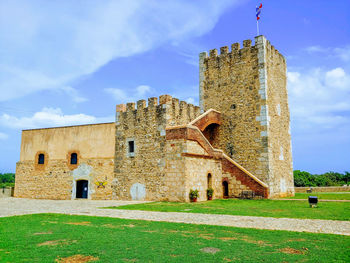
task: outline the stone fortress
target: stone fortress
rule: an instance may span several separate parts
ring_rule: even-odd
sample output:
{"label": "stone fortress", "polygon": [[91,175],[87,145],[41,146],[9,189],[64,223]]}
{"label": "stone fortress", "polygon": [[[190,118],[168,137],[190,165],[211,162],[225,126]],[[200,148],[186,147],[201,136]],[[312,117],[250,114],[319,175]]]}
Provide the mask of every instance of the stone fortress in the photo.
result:
{"label": "stone fortress", "polygon": [[294,195],[292,157],[285,59],[263,36],[256,36],[254,46],[251,40],[244,40],[242,49],[239,43],[232,44],[231,53],[228,47],[220,47],[220,55],[216,49],[199,54],[199,87],[200,107],[181,101],[168,95],[163,95],[158,98],[149,98],[147,106],[145,100],[117,105],[115,122],[111,123],[28,130],[22,132],[21,154],[16,170],[15,196],[29,198],[64,199],[86,198],[91,199],[141,200],[160,201],[189,201],[189,191],[196,188],[199,192],[198,201],[207,200],[206,189],[214,188],[214,198],[227,198],[238,197],[244,193],[253,193],[257,196],[268,198]]}

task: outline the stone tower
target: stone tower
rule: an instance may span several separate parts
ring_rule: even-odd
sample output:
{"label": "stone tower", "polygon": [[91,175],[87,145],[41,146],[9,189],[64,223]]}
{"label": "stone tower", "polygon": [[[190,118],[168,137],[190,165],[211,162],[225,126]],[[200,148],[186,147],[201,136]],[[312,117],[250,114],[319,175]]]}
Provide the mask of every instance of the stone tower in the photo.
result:
{"label": "stone tower", "polygon": [[254,47],[251,40],[244,40],[242,49],[239,43],[233,43],[231,53],[227,47],[220,47],[220,56],[216,49],[211,50],[208,57],[207,52],[201,53],[199,57],[200,75],[200,105],[202,112],[212,108],[222,112],[222,125],[218,128],[217,135],[218,139],[213,143],[215,147],[221,149],[252,173],[269,186],[270,197],[294,195],[294,190],[290,126],[290,117],[288,103],[286,68],[285,58],[276,50],[264,36],[256,36]]}

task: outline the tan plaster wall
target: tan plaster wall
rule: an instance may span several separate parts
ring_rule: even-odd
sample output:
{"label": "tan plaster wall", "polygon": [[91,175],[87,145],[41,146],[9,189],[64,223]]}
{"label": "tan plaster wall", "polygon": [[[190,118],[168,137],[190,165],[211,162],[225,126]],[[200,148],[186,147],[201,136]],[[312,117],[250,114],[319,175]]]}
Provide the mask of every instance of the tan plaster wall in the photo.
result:
{"label": "tan plaster wall", "polygon": [[33,161],[37,152],[40,151],[44,151],[48,154],[50,159],[67,159],[67,152],[73,150],[79,150],[81,158],[111,158],[114,156],[115,138],[115,123],[107,123],[105,124],[96,124],[76,126],[52,128],[43,129],[27,130],[22,131],[22,136],[20,161]]}

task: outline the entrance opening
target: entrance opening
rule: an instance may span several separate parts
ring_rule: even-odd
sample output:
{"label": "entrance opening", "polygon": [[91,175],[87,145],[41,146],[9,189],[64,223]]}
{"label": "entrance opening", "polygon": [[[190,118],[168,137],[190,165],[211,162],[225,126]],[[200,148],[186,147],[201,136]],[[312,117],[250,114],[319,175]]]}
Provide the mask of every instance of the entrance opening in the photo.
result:
{"label": "entrance opening", "polygon": [[212,188],[212,175],[209,173],[207,177],[207,184],[208,188]]}
{"label": "entrance opening", "polygon": [[226,181],[225,181],[222,183],[223,187],[223,198],[228,198],[229,196],[228,182]]}
{"label": "entrance opening", "polygon": [[86,198],[84,199],[88,198],[88,181],[86,180],[80,180],[76,182],[76,198]]}
{"label": "entrance opening", "polygon": [[205,128],[202,133],[207,139],[213,147],[217,147],[218,141],[219,125],[215,123],[212,123]]}

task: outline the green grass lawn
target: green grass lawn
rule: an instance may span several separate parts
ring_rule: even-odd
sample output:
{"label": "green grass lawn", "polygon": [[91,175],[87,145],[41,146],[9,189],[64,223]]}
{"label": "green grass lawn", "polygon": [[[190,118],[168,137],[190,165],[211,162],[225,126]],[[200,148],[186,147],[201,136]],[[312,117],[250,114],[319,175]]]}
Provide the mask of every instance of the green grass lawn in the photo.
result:
{"label": "green grass lawn", "polygon": [[222,200],[222,199],[210,201],[193,203],[161,202],[156,202],[122,206],[113,208],[117,209],[140,210],[151,211],[174,212],[204,213],[211,214],[225,214],[234,215],[257,216],[270,217],[285,218],[283,217],[292,218],[317,219],[344,220],[350,220],[350,203],[340,202],[323,202],[319,203],[318,208],[310,208],[307,201],[261,200],[248,200],[230,199]]}
{"label": "green grass lawn", "polygon": [[309,195],[310,196],[318,196],[319,200],[323,200],[321,199],[328,200],[350,200],[350,192],[343,192],[339,193],[335,192],[318,192],[320,193],[315,192],[313,193],[296,193],[294,197],[285,197],[288,199],[307,199]]}
{"label": "green grass lawn", "polygon": [[144,221],[82,216],[75,216],[52,214],[40,214],[0,218],[0,262],[56,262],[63,262],[67,258],[94,259],[98,262],[350,262],[350,236],[304,233],[250,229],[227,227]]}

